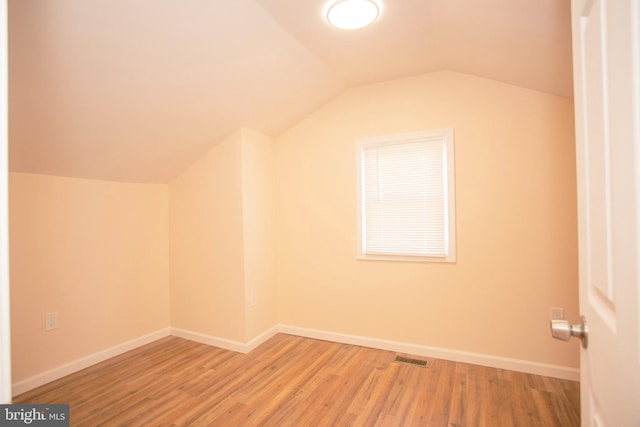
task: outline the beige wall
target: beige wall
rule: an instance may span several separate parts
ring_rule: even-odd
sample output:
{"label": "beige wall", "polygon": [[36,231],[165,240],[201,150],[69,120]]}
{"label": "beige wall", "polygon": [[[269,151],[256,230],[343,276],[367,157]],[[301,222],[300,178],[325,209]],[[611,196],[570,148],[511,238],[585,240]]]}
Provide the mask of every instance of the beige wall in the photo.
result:
{"label": "beige wall", "polygon": [[[350,89],[276,139],[276,204],[278,260],[279,323],[323,330],[572,367],[578,367],[578,345],[568,345],[549,338],[549,307],[565,307],[569,318],[578,318],[575,166],[572,100],[448,71]],[[455,132],[456,192],[458,260],[456,264],[407,263],[383,261],[356,261],[356,215],[355,138],[434,129],[453,126]]]}
{"label": "beige wall", "polygon": [[226,339],[242,341],[244,337],[244,313],[245,305],[243,245],[242,188],[242,133],[238,131],[211,150],[170,184],[171,292],[171,326],[190,331]]}
{"label": "beige wall", "polygon": [[[276,325],[275,258],[273,216],[273,155],[272,138],[244,128],[217,146],[169,185],[133,184],[15,173],[10,174],[10,205],[13,366],[13,381],[17,382],[169,326],[215,337],[245,342]],[[54,331],[44,332],[44,315],[49,312],[59,312],[60,328]],[[251,294],[256,291],[257,305],[251,305]]]}
{"label": "beige wall", "polygon": [[[270,138],[253,131],[241,129],[215,147],[170,184],[171,204],[171,321],[173,327],[209,336],[242,342],[248,341],[276,324],[276,310],[273,226],[272,142]],[[258,304],[252,307],[250,295],[255,290]]]}
{"label": "beige wall", "polygon": [[[245,340],[250,340],[277,324],[277,298],[275,276],[275,242],[273,146],[273,138],[248,129],[242,129],[242,137],[243,221],[244,229],[244,261],[246,320]],[[252,293],[255,293],[255,305],[252,304]]]}
{"label": "beige wall", "polygon": [[[169,326],[169,300],[168,187],[164,185],[119,183],[16,173],[10,173],[10,248],[13,380],[17,382],[61,365]],[[59,315],[59,329],[45,332],[44,315],[56,311]]]}
{"label": "beige wall", "polygon": [[[10,205],[13,365],[15,382],[167,326],[245,343],[278,323],[294,326],[572,367],[578,367],[578,346],[550,340],[548,329],[549,307],[566,307],[568,318],[577,318],[577,265],[576,206],[572,101],[462,74],[442,72],[351,89],[276,139],[242,128],[210,151],[168,185],[131,184],[13,173],[10,178]],[[455,128],[458,256],[457,264],[356,261],[355,138],[417,131],[444,127]],[[54,311],[60,314],[60,329],[44,333],[44,313]],[[256,292],[257,304],[252,306],[251,293]]]}

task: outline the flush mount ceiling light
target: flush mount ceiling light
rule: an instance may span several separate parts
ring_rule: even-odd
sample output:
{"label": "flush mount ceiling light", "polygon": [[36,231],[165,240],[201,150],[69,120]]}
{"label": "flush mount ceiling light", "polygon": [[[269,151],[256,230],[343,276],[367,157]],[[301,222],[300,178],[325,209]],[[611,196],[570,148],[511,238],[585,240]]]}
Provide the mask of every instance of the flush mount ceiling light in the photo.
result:
{"label": "flush mount ceiling light", "polygon": [[326,16],[329,23],[334,26],[341,29],[350,30],[362,28],[370,24],[379,16],[381,9],[380,5],[377,1],[371,0],[337,0],[329,3],[326,8]]}

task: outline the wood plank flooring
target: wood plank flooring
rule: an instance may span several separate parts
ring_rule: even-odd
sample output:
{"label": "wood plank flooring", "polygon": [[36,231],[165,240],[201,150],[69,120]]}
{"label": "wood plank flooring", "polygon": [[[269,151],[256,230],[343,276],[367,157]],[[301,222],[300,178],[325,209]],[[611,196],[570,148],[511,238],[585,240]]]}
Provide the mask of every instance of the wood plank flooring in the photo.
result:
{"label": "wood plank flooring", "polygon": [[15,397],[13,403],[70,403],[71,426],[411,426],[500,426],[579,426],[579,383],[570,381],[429,358],[429,368],[394,361],[397,353],[279,334],[250,353],[245,355],[174,337],[167,337]]}

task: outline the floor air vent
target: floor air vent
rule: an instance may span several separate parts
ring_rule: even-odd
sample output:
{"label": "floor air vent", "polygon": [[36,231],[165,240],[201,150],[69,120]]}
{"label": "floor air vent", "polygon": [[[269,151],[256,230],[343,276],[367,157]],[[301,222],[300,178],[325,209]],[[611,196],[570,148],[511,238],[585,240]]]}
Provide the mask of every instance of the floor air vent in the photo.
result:
{"label": "floor air vent", "polygon": [[404,363],[411,364],[424,367],[429,367],[429,361],[411,358],[400,356],[396,356],[395,361],[398,362]]}

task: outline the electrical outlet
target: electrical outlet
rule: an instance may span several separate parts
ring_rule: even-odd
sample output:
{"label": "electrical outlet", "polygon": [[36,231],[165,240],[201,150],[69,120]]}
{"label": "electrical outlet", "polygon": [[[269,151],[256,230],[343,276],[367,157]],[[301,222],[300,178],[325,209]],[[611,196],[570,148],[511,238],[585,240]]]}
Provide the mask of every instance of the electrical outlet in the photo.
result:
{"label": "electrical outlet", "polygon": [[252,291],[250,294],[250,300],[251,306],[256,306],[257,304],[257,293],[256,291]]}
{"label": "electrical outlet", "polygon": [[564,320],[565,318],[565,312],[564,308],[551,308],[550,311],[550,316],[551,320]]}
{"label": "electrical outlet", "polygon": [[59,313],[56,312],[52,313],[47,313],[45,316],[45,331],[48,331],[53,330],[58,328],[58,314]]}

